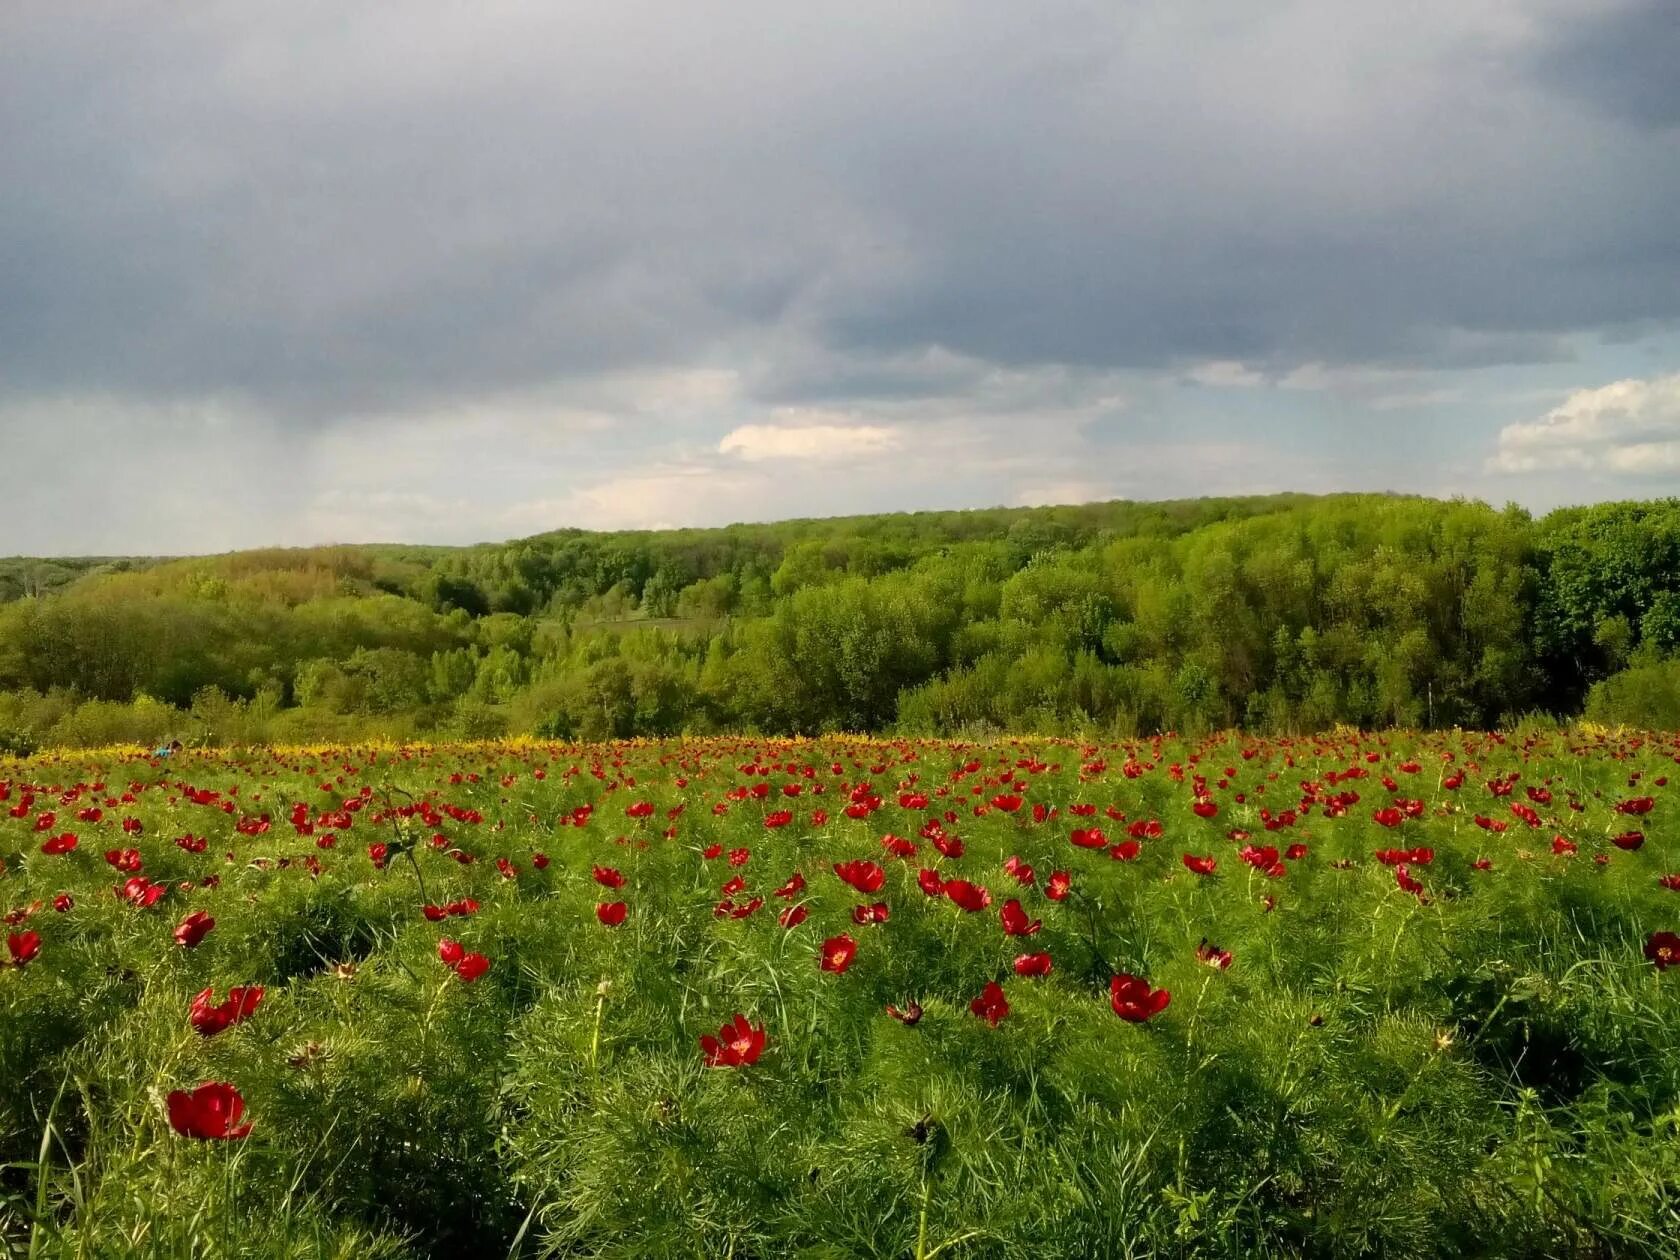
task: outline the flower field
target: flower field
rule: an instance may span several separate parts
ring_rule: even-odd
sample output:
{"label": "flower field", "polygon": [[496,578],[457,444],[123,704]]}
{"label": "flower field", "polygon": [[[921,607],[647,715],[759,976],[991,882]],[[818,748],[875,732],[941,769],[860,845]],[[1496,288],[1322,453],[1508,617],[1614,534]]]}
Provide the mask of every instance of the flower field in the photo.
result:
{"label": "flower field", "polygon": [[1540,728],[1511,734],[1393,732],[1279,739],[955,742],[714,738],[665,742],[48,754],[0,765],[0,1245],[23,1255],[974,1257],[1201,1255],[1675,1255],[1680,1231],[1680,739]]}

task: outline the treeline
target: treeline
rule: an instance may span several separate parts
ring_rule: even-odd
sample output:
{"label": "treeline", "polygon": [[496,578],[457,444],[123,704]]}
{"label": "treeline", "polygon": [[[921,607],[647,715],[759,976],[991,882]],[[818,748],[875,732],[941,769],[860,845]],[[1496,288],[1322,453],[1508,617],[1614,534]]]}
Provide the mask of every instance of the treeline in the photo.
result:
{"label": "treeline", "polygon": [[231,742],[473,737],[518,733],[586,739],[715,731],[981,733],[1000,730],[1135,733],[1234,726],[1277,732],[1350,725],[1492,725],[1531,711],[1680,726],[1680,501],[1610,504],[1532,517],[1520,508],[1395,496],[1289,496],[877,516],[713,529],[610,534],[567,531],[473,548],[359,547],[259,551],[176,561],[4,562],[60,577],[41,591],[0,583],[0,748],[176,739]]}

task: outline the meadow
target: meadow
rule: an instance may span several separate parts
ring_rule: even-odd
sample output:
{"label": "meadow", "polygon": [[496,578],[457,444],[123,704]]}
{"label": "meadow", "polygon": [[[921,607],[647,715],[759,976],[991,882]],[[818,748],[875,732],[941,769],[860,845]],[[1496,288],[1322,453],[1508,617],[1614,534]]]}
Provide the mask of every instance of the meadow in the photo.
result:
{"label": "meadow", "polygon": [[1665,1256],[1680,1243],[1680,841],[1680,739],[1537,724],[1504,734],[1446,731],[1119,740],[707,739],[45,753],[0,765],[0,1246],[21,1255],[969,1257],[1126,1256]]}

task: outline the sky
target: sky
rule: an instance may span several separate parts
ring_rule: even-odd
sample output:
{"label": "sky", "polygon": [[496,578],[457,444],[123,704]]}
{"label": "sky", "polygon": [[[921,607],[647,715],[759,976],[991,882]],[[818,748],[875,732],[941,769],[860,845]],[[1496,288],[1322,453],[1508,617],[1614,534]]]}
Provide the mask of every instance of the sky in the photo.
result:
{"label": "sky", "polygon": [[0,555],[184,553],[340,541],[474,542],[568,527],[637,528],[864,512],[1303,490],[1388,490],[1553,505],[1680,493],[1680,7],[1671,0],[1168,0],[651,4],[642,0],[199,3],[8,0],[0,7]]}

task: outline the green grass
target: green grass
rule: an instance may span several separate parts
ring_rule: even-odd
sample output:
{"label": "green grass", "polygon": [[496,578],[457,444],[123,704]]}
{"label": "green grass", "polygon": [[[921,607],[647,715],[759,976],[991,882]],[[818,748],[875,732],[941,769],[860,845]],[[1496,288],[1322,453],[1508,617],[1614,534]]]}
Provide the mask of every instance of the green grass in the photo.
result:
{"label": "green grass", "polygon": [[[1668,1256],[1680,1232],[1680,967],[1663,974],[1644,954],[1651,933],[1679,929],[1680,825],[1663,775],[1680,773],[1672,740],[1583,731],[1503,736],[1403,733],[1189,743],[759,741],[190,752],[160,763],[135,753],[66,753],[0,764],[0,908],[42,939],[37,957],[0,970],[0,1233],[17,1255],[973,1257],[1118,1256]],[[166,1095],[212,1080],[234,1084],[254,1128],[243,1142],[198,1141],[170,1127]],[[698,1042],[739,1011],[768,1032],[762,1057],[741,1068],[707,1068]],[[264,985],[254,1016],[210,1038],[187,1021],[194,993]],[[1121,1021],[1108,1003],[1112,974],[1135,973],[1173,996],[1146,1024]],[[147,909],[126,903],[104,852],[131,847],[167,893]],[[988,887],[992,906],[974,914],[917,887],[922,866]],[[1162,827],[1133,862],[1069,843],[1073,828],[1101,827],[1112,845],[1152,818]],[[437,957],[445,935],[490,958],[489,972],[466,984]],[[1429,847],[1414,896],[1373,852]],[[1308,847],[1275,878],[1241,859],[1243,844]],[[832,863],[855,858],[884,867],[884,887],[865,896],[835,876]],[[860,945],[844,975],[819,969],[820,942],[847,931]],[[731,876],[764,905],[740,920],[715,913]],[[1006,937],[998,911],[1013,896],[1042,927],[1033,937]],[[189,910],[211,913],[217,926],[191,951],[171,936]],[[1011,1008],[994,1029],[968,1006],[995,979]],[[943,857],[921,832],[932,818],[963,840],[962,857]],[[1422,801],[1420,816],[1388,829],[1373,816],[1394,799]],[[1042,950],[1055,960],[1048,978],[1017,977],[1014,957]],[[420,909],[466,898],[479,910],[434,924]],[[1235,955],[1228,971],[1197,959],[1204,937]],[[862,782],[882,804],[859,819],[844,811]],[[855,926],[853,907],[888,904],[887,923]],[[621,928],[597,922],[598,902],[628,902]],[[926,1013],[911,1027],[885,1013],[914,999]],[[889,832],[919,846],[907,861],[882,849]],[[76,833],[73,853],[42,854],[42,840]],[[1004,872],[1013,855],[1035,868],[1031,887]],[[1216,857],[1210,877],[1184,868],[1185,853]],[[1043,892],[1056,870],[1072,876],[1065,901]],[[623,872],[618,892],[591,878],[596,865]],[[1635,827],[1647,840],[1630,853],[1609,840]],[[809,918],[786,930],[776,916],[798,902]],[[1198,773],[1217,814],[1194,814]],[[798,870],[807,886],[791,899],[773,895]],[[1641,817],[1614,808],[1647,795],[1656,803]],[[1268,832],[1259,809],[1300,815]],[[1010,792],[1025,798],[1014,814],[987,803]],[[1338,817],[1322,801],[1352,792]]]}

